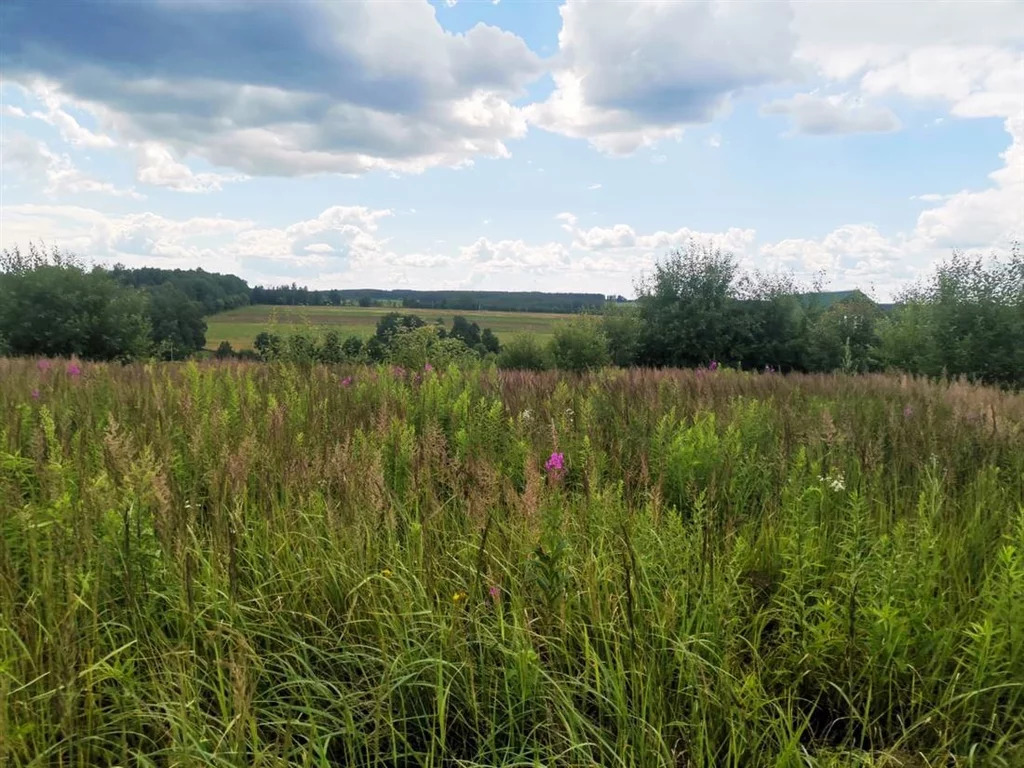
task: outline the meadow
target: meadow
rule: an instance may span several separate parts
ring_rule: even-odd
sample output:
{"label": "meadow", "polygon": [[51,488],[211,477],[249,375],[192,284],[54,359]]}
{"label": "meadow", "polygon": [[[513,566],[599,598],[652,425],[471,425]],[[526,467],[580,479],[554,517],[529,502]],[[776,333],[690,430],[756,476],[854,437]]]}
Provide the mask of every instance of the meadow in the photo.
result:
{"label": "meadow", "polygon": [[540,313],[488,311],[454,311],[430,309],[404,309],[400,307],[312,306],[287,306],[251,305],[216,314],[207,318],[206,347],[214,351],[222,341],[228,341],[234,349],[250,349],[256,335],[263,331],[270,331],[283,335],[304,331],[319,333],[334,330],[342,336],[356,335],[365,339],[373,335],[378,319],[391,312],[417,314],[429,323],[441,320],[445,326],[451,326],[454,315],[463,315],[471,322],[476,322],[481,329],[489,327],[501,338],[505,339],[519,333],[528,333],[544,343],[551,337],[555,323],[572,315]]}
{"label": "meadow", "polygon": [[578,376],[474,369],[419,372],[219,362],[120,365],[0,359],[0,766],[676,766],[680,767],[1021,766],[1024,757],[1024,396],[994,389],[887,376],[753,374],[726,370],[604,370]]}

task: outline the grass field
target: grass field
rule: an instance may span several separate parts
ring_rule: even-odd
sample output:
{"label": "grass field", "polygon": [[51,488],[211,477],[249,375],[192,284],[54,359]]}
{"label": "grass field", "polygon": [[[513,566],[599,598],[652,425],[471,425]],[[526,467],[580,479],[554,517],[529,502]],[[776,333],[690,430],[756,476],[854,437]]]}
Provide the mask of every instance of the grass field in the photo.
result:
{"label": "grass field", "polygon": [[551,336],[553,325],[569,315],[534,313],[419,310],[385,307],[370,308],[354,307],[312,307],[255,305],[221,313],[207,318],[207,349],[215,349],[225,339],[236,349],[250,349],[254,338],[260,331],[269,330],[284,334],[303,329],[318,331],[335,330],[344,336],[353,334],[368,337],[373,334],[378,319],[389,312],[400,312],[419,315],[431,323],[440,318],[449,328],[454,315],[462,314],[482,328],[489,327],[504,341],[518,333],[530,333],[544,341]]}
{"label": "grass field", "polygon": [[400,376],[388,369],[296,367],[242,363],[50,366],[0,359],[0,766],[445,766],[599,766],[697,768],[1018,767],[1024,758],[1024,397],[961,384],[935,384],[895,377],[788,376],[699,371],[602,371],[582,377],[453,370]]}

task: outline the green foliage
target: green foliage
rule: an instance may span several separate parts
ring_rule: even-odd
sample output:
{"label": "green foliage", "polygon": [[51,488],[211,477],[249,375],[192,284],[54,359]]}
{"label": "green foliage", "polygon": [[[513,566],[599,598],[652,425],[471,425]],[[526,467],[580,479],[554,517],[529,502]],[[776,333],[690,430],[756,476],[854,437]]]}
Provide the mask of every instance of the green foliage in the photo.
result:
{"label": "green foliage", "polygon": [[736,342],[735,303],[732,294],[732,286],[737,273],[737,265],[732,255],[715,248],[691,241],[685,249],[677,249],[657,264],[653,276],[637,286],[639,296],[638,305],[643,327],[640,340],[640,360],[646,364],[657,365],[697,366],[712,360],[729,360]]}
{"label": "green foliage", "polygon": [[533,336],[522,334],[514,337],[502,347],[497,362],[498,368],[514,370],[541,371],[553,366],[549,351],[542,346]]}
{"label": "green foliage", "polygon": [[[474,367],[405,376],[380,368],[207,363],[114,365],[83,363],[81,373],[0,359],[0,765],[425,766],[564,766],[822,768],[1024,765],[1024,397],[971,384],[882,376],[763,376],[740,371],[604,370],[566,377]],[[543,466],[553,452],[564,453],[567,473],[547,475]],[[422,327],[399,334],[463,343]]]}
{"label": "green foliage", "polygon": [[151,336],[157,356],[166,360],[183,359],[204,348],[206,327],[201,306],[187,297],[175,284],[169,282],[149,288],[147,310],[151,325]]}
{"label": "green foliage", "polygon": [[1008,259],[987,262],[957,252],[947,261],[937,266],[931,277],[904,292],[892,320],[884,326],[882,351],[888,364],[933,375],[965,375],[985,382],[1021,386],[1024,382],[1024,255],[1017,244]]}
{"label": "green foliage", "polygon": [[216,358],[222,360],[234,357],[235,353],[230,343],[225,340],[220,343],[214,354]]}
{"label": "green foliage", "polygon": [[129,269],[121,265],[116,265],[111,272],[112,276],[122,284],[137,288],[151,290],[170,284],[186,297],[200,306],[202,315],[208,315],[247,305],[249,301],[250,290],[246,282],[237,276],[205,272],[201,269],[189,270],[171,270],[148,267]]}
{"label": "green foliage", "polygon": [[458,338],[450,336],[442,337],[437,326],[425,326],[403,329],[392,337],[388,346],[388,361],[394,364],[410,370],[422,370],[428,363],[437,369],[444,369],[451,365],[465,365],[477,359],[477,354]]}
{"label": "green foliage", "polygon": [[607,307],[601,316],[601,330],[607,340],[608,353],[612,364],[621,367],[628,367],[637,361],[643,329],[641,320],[635,306],[621,306],[613,304]]}
{"label": "green foliage", "polygon": [[577,372],[605,366],[610,362],[608,342],[599,319],[593,316],[581,315],[557,326],[550,344],[551,357],[558,368]]}
{"label": "green foliage", "polygon": [[26,257],[16,251],[4,251],[0,276],[0,331],[10,352],[16,355],[75,356],[91,360],[130,360],[145,356],[150,348],[150,325],[144,295],[135,290],[123,287],[102,270],[87,271],[71,257],[58,251],[46,254],[33,248]]}

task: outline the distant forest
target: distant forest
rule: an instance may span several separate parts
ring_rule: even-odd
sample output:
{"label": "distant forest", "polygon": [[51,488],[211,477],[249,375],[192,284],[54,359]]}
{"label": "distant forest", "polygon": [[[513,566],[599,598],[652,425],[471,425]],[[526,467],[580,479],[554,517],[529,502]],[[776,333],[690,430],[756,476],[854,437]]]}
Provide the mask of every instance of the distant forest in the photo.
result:
{"label": "distant forest", "polygon": [[[474,310],[553,313],[576,313],[580,311],[600,309],[607,300],[603,294],[481,291],[452,290],[446,291],[356,289],[313,290],[294,284],[290,286],[251,288],[250,304],[324,306],[358,305],[363,306],[393,306],[414,309]],[[611,297],[615,300],[624,301],[623,297]]]}
{"label": "distant forest", "polygon": [[[251,288],[244,280],[234,275],[211,273],[200,270],[169,270],[149,267],[133,269],[117,266],[110,273],[122,284],[141,289],[170,283],[202,307],[204,315],[208,315],[250,304],[263,305],[320,306],[391,306],[412,309],[472,310],[574,314],[581,311],[601,309],[607,300],[603,294],[481,291],[452,290],[446,291],[355,289],[314,290],[294,284],[274,287],[255,286]],[[608,297],[614,301],[625,302],[624,297]]]}

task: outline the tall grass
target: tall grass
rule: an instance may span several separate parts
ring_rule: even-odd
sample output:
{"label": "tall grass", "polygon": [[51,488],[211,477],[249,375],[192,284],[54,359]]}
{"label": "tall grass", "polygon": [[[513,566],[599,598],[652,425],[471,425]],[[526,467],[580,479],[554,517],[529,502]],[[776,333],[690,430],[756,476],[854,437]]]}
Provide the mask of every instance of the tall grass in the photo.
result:
{"label": "tall grass", "polygon": [[[27,766],[1024,766],[1024,397],[970,386],[881,377],[786,376],[674,371],[608,371],[581,377],[451,370],[414,376],[383,369],[333,370],[239,364],[86,366],[79,377],[29,361],[0,361],[0,765]],[[543,464],[554,450],[566,456],[565,476],[546,476]]]}

